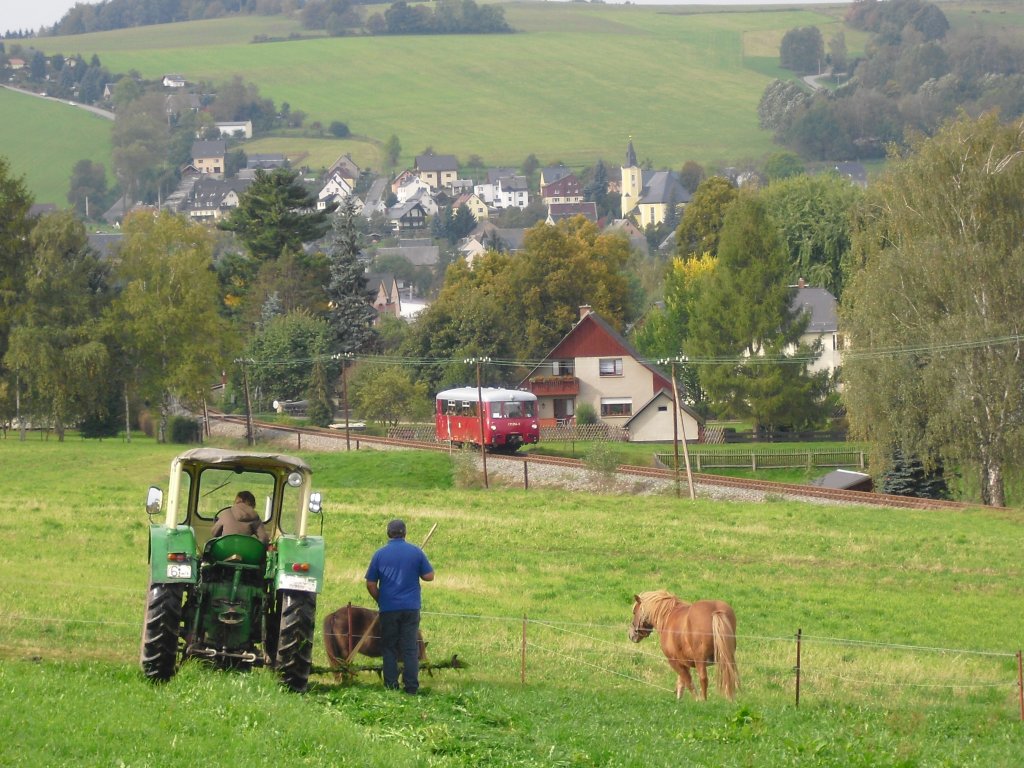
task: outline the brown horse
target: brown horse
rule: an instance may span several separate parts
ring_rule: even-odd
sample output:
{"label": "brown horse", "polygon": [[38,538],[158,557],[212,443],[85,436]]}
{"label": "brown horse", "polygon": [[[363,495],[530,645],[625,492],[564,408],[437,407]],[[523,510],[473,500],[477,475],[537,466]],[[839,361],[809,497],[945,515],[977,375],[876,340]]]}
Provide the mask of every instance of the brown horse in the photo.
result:
{"label": "brown horse", "polygon": [[708,684],[708,664],[718,664],[717,684],[720,691],[732,701],[740,683],[735,658],[736,634],[736,620],[734,612],[727,602],[715,600],[702,600],[692,604],[684,602],[665,590],[645,592],[635,596],[632,621],[629,633],[629,639],[637,644],[654,630],[658,631],[662,649],[670,665],[678,674],[676,689],[677,699],[681,697],[684,688],[688,689],[697,697],[689,670],[696,667],[701,683],[701,699],[706,700]]}
{"label": "brown horse", "polygon": [[[323,635],[325,647],[331,668],[335,671],[336,677],[340,677],[351,662],[350,658],[357,647],[359,653],[369,657],[378,658],[382,656],[382,652],[378,614],[376,610],[349,604],[326,616],[323,623]],[[422,662],[426,657],[426,644],[420,632],[418,639],[419,658]]]}

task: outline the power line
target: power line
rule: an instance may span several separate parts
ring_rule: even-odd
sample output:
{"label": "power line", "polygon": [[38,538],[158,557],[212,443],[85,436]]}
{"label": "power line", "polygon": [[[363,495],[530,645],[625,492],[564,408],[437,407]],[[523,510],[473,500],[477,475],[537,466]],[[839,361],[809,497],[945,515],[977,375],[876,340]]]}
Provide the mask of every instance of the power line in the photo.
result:
{"label": "power line", "polygon": [[[953,352],[985,349],[1024,344],[1024,336],[1016,333],[992,338],[923,344],[847,350],[841,353],[844,360],[874,360],[904,357],[923,357],[949,354]],[[821,355],[789,355],[780,353],[769,355],[751,355],[687,356],[686,365],[704,366],[733,365],[737,366],[810,365],[820,359]],[[466,365],[464,356],[444,357],[418,357],[414,356],[354,354],[351,360],[409,367],[444,366],[456,364]],[[336,359],[333,354],[325,353],[307,357],[285,358],[247,358],[249,364],[263,366],[288,366],[311,365],[317,362],[330,362]],[[534,369],[543,363],[545,359],[520,360],[489,357],[489,367]],[[637,358],[640,362],[657,367],[657,360],[650,358]]]}

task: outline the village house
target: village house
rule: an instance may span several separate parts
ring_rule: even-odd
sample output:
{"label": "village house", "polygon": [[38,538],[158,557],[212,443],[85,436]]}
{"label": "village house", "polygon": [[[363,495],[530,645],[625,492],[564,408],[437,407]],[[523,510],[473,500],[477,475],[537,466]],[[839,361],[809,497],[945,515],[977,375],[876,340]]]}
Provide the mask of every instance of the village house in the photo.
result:
{"label": "village house", "polygon": [[227,122],[216,122],[215,127],[219,130],[221,137],[250,139],[253,135],[252,121],[229,121]]}
{"label": "village house", "polygon": [[413,199],[389,208],[386,215],[391,224],[393,231],[398,232],[418,231],[426,229],[428,214],[422,203],[415,199]]}
{"label": "village house", "polygon": [[540,185],[540,195],[545,205],[569,203],[574,204],[584,202],[583,190],[578,178],[574,173],[570,172],[560,175],[549,183]]}
{"label": "village house", "polygon": [[389,315],[396,318],[401,317],[401,295],[399,283],[394,274],[390,273],[368,273],[365,275],[367,291],[371,297],[371,303],[376,311],[377,316],[374,321],[374,325],[379,325],[382,316]]}
{"label": "village house", "polygon": [[598,216],[597,207],[595,202],[581,202],[579,203],[553,203],[548,205],[548,215],[546,221],[547,225],[553,225],[562,220],[577,216],[581,216],[594,223],[598,223]]}
{"label": "village house", "polygon": [[358,165],[354,162],[348,153],[338,158],[327,170],[325,175],[328,177],[337,175],[348,182],[350,186],[354,189],[360,177],[362,172]]}
{"label": "village house", "polygon": [[833,377],[840,366],[843,343],[838,324],[838,300],[824,288],[807,286],[802,277],[794,287],[791,309],[808,315],[808,324],[799,342],[812,346],[820,342],[821,354],[808,368],[810,374],[826,369]]}
{"label": "village house", "polygon": [[354,190],[353,185],[348,180],[343,178],[339,173],[333,173],[327,180],[318,192],[317,207],[318,210],[325,210],[330,204],[339,204],[352,194]]}
{"label": "village house", "polygon": [[242,195],[252,182],[247,179],[220,179],[208,174],[196,179],[188,195],[180,207],[181,211],[196,221],[215,223],[229,214],[231,210],[238,207]]}
{"label": "village house", "polygon": [[192,146],[192,164],[200,174],[210,174],[223,177],[225,167],[226,149],[226,142],[222,140],[210,140],[208,141],[195,141]]}
{"label": "village house", "polygon": [[179,74],[165,74],[162,79],[162,83],[165,87],[172,88],[184,88],[187,84],[185,78]]}
{"label": "village house", "polygon": [[583,403],[591,404],[601,421],[610,427],[624,430],[632,442],[671,441],[677,433],[688,441],[698,441],[702,435],[703,423],[698,414],[685,405],[681,405],[681,420],[675,414],[672,383],[668,376],[642,359],[626,340],[587,305],[580,308],[580,320],[519,386],[537,395],[539,420],[542,426],[555,426],[573,423],[578,406]]}
{"label": "village house", "polygon": [[404,203],[415,197],[422,196],[431,196],[432,188],[423,180],[418,176],[410,174],[404,177],[402,183],[398,186],[393,185],[393,191],[398,203]]}
{"label": "village house", "polygon": [[542,167],[540,171],[539,185],[541,189],[569,175],[573,174],[573,171],[564,165]]}
{"label": "village house", "polygon": [[450,187],[458,178],[458,161],[454,155],[438,155],[430,153],[416,156],[415,161],[415,173],[434,190],[439,190]]}
{"label": "village house", "polygon": [[467,263],[471,268],[475,258],[488,250],[514,254],[523,251],[526,228],[500,228],[489,221],[485,221],[477,226],[459,245],[459,251],[465,258]]}
{"label": "village house", "polygon": [[453,211],[457,210],[460,206],[465,205],[478,223],[489,219],[489,211],[487,203],[474,193],[468,193],[461,195],[453,201],[452,206]]}
{"label": "village house", "polygon": [[[201,100],[198,94],[177,92],[178,93],[169,93],[165,98],[165,111],[169,118],[178,118],[182,115],[188,112],[198,113],[202,107]],[[110,99],[105,90],[104,98]]]}
{"label": "village house", "polygon": [[521,209],[526,208],[529,204],[529,192],[526,177],[516,173],[514,168],[496,168],[487,170],[486,181],[473,187],[473,192],[489,206],[499,209],[515,207]]}

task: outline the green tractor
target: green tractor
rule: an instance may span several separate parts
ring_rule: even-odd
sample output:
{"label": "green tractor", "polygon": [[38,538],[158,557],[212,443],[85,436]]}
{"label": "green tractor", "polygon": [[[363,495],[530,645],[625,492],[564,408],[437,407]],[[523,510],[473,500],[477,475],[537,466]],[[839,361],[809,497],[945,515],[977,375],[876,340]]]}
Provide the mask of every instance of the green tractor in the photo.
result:
{"label": "green tractor", "polygon": [[[310,515],[320,515],[320,494],[311,490],[311,470],[303,460],[286,455],[199,448],[182,453],[172,461],[165,509],[162,489],[151,486],[147,503],[150,525],[149,553],[150,579],[142,637],[140,661],[144,676],[157,682],[171,679],[184,659],[205,659],[221,668],[273,667],[290,690],[305,691],[311,668],[317,595],[323,587],[324,543],[322,535],[309,535]],[[247,490],[255,496],[257,511],[271,540],[268,547],[255,537],[236,534],[212,537],[212,530],[218,514],[231,508],[237,494]]]}

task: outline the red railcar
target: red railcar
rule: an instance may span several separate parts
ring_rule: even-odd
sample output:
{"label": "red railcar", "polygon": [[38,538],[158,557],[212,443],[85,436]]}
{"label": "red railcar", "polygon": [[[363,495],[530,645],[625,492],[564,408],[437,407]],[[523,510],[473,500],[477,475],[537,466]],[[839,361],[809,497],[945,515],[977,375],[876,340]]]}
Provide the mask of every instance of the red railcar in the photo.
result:
{"label": "red railcar", "polygon": [[[439,441],[451,442],[456,445],[470,444],[479,446],[481,442],[481,427],[483,432],[483,443],[486,448],[495,452],[514,453],[522,445],[538,443],[540,433],[537,415],[537,397],[532,392],[486,387],[463,387],[439,392],[436,397],[436,436]],[[482,401],[484,411],[482,420],[480,416],[479,406]]]}

